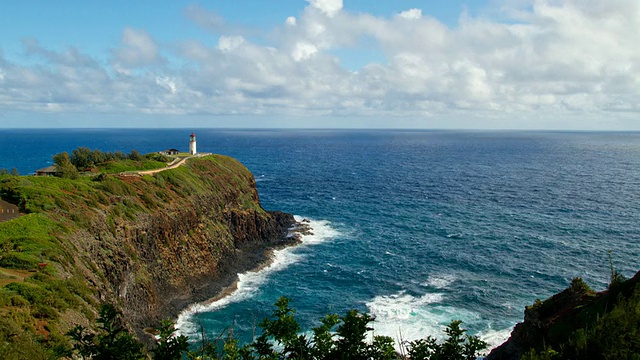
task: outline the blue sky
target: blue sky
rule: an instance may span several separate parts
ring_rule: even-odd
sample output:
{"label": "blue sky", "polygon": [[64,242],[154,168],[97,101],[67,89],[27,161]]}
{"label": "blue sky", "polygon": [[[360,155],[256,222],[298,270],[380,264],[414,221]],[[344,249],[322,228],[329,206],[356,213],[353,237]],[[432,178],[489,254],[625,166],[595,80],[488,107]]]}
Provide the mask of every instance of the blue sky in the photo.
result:
{"label": "blue sky", "polygon": [[640,130],[640,11],[637,0],[402,0],[350,0],[206,1],[34,1],[4,3],[0,19],[0,127],[166,127],[177,126],[220,127],[298,127],[566,129]]}
{"label": "blue sky", "polygon": [[[300,14],[308,4],[305,0],[279,0],[270,2],[261,0],[191,2],[193,1],[169,1],[161,3],[149,0],[133,1],[116,0],[110,1],[41,1],[26,2],[13,1],[3,5],[3,10],[0,14],[0,23],[4,24],[0,33],[0,44],[5,56],[18,61],[29,61],[23,58],[23,39],[30,38],[35,39],[50,48],[61,50],[71,46],[78,48],[97,58],[107,61],[110,49],[116,46],[123,30],[128,27],[145,30],[154,36],[156,41],[168,44],[179,42],[186,39],[194,39],[213,44],[218,42],[214,32],[204,31],[185,16],[185,9],[191,5],[197,4],[217,14],[227,23],[243,28],[246,33],[264,34],[284,22],[286,18]],[[486,1],[437,0],[427,1],[412,0],[398,1],[383,1],[357,0],[344,3],[345,10],[388,18],[410,8],[422,8],[425,13],[435,17],[447,25],[455,27],[462,11],[474,12],[482,8]],[[355,59],[343,58],[343,62],[366,63],[367,59]],[[255,41],[264,41],[261,37],[253,35]],[[357,57],[358,51],[348,54]]]}

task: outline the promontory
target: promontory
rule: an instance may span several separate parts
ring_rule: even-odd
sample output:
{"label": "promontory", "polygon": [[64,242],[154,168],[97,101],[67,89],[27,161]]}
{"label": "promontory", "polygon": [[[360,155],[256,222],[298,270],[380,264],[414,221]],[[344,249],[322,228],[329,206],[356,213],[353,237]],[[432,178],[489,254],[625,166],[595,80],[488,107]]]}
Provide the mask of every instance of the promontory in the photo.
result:
{"label": "promontory", "polygon": [[98,169],[89,169],[83,174],[40,177],[0,175],[0,195],[2,202],[17,209],[20,216],[13,216],[0,223],[0,358],[44,358],[56,355],[56,349],[67,341],[63,334],[77,324],[88,326],[95,321],[98,306],[105,302],[113,304],[124,313],[128,328],[144,338],[144,329],[176,315],[189,304],[210,298],[235,281],[237,274],[257,267],[268,259],[268,249],[296,241],[287,236],[287,230],[295,223],[292,215],[280,212],[265,211],[260,204],[253,175],[237,160],[221,155],[190,157],[180,166],[148,175],[131,172],[102,172]]}

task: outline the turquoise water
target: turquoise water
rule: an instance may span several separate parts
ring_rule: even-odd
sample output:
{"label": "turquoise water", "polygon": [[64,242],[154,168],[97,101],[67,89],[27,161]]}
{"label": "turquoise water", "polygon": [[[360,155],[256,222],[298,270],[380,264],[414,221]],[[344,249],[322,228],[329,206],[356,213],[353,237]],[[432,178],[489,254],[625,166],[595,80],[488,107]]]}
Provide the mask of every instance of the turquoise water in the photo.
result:
{"label": "turquoise water", "polygon": [[[305,238],[304,245],[277,253],[272,267],[258,273],[242,274],[237,292],[217,303],[196,306],[179,319],[183,333],[199,332],[201,324],[212,338],[233,325],[235,335],[248,340],[255,322],[269,315],[274,301],[281,295],[290,297],[303,327],[310,330],[324,314],[356,308],[376,315],[375,333],[408,339],[440,334],[442,327],[453,319],[462,319],[472,333],[481,335],[497,346],[523,316],[524,306],[565,288],[573,277],[581,276],[597,290],[606,287],[609,270],[607,251],[612,250],[616,267],[626,276],[632,276],[638,269],[640,230],[640,133],[491,132],[403,131],[348,131],[196,130],[199,151],[221,153],[238,158],[254,173],[263,206],[268,209],[280,209],[312,220],[315,235]],[[45,166],[53,154],[83,146],[110,151],[136,149],[144,153],[173,147],[187,150],[189,130],[148,130],[0,131],[0,168],[16,167],[23,174]]]}

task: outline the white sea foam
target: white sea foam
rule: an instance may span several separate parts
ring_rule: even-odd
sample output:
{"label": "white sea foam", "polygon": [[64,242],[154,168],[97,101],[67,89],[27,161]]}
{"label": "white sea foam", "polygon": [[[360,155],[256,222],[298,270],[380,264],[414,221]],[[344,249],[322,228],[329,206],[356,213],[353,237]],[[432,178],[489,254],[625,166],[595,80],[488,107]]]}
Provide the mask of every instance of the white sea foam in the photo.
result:
{"label": "white sea foam", "polygon": [[415,297],[406,293],[404,290],[396,294],[378,296],[366,304],[370,311],[370,313],[376,317],[376,322],[380,322],[402,320],[406,320],[418,315],[417,312],[420,308],[430,304],[441,302],[443,298],[443,294],[435,293],[426,294],[420,297]]}
{"label": "white sea foam", "polygon": [[[413,296],[402,291],[392,295],[378,296],[366,304],[370,313],[375,316],[374,329],[374,334],[388,336],[396,340],[396,349],[400,351],[399,344],[403,341],[411,341],[431,336],[441,340],[445,335],[443,331],[452,320],[462,320],[464,324],[477,323],[482,320],[479,314],[469,310],[443,305],[444,295],[439,293],[430,293],[420,296]],[[490,348],[499,345],[508,337],[510,329],[504,330],[487,330],[477,335],[490,344]]]}
{"label": "white sea foam", "polygon": [[507,329],[495,330],[491,329],[483,331],[477,334],[482,340],[488,343],[487,349],[484,353],[485,356],[490,350],[502,344],[509,338],[513,328],[509,328]]}
{"label": "white sea foam", "polygon": [[449,274],[437,274],[429,276],[426,282],[422,283],[423,287],[424,286],[430,287],[438,289],[442,289],[446,288],[456,280],[456,276]]}
{"label": "white sea foam", "polygon": [[442,307],[436,304],[443,300],[444,295],[439,293],[429,293],[419,297],[413,296],[402,291],[397,294],[378,296],[366,304],[368,308],[369,313],[376,317],[373,325],[375,335],[382,335],[389,336],[396,340],[396,346],[402,341],[406,340],[408,341],[422,338],[428,335],[438,336],[442,328],[439,324],[446,321],[445,316],[443,314]]}
{"label": "white sea foam", "polygon": [[[302,255],[296,253],[296,249],[301,246],[307,246],[319,244],[327,240],[335,237],[339,235],[338,231],[331,227],[329,221],[308,219],[310,228],[310,233],[301,237],[301,244],[295,247],[290,247],[274,251],[269,265],[257,271],[251,271],[239,274],[235,289],[230,294],[217,300],[194,304],[182,312],[178,317],[176,322],[176,326],[178,333],[192,336],[197,335],[197,325],[193,320],[194,315],[204,312],[211,312],[223,308],[232,303],[240,302],[253,296],[266,281],[270,275],[282,270],[301,259]],[[295,216],[296,222],[303,222],[303,217]]]}

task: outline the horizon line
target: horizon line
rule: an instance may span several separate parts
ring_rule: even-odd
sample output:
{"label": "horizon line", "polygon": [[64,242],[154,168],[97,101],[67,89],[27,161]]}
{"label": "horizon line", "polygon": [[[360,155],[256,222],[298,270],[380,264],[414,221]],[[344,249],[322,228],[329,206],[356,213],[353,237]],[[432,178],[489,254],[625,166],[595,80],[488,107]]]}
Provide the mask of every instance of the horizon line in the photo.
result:
{"label": "horizon line", "polygon": [[575,129],[567,128],[563,129],[549,128],[445,128],[384,128],[374,127],[370,128],[334,127],[329,128],[315,127],[209,127],[190,127],[185,127],[21,127],[14,127],[0,128],[0,132],[3,131],[22,130],[26,131],[39,130],[184,130],[188,129],[195,130],[212,130],[235,131],[413,131],[428,132],[432,131],[455,132],[553,132],[606,132],[610,133],[621,132],[640,132],[640,129]]}

